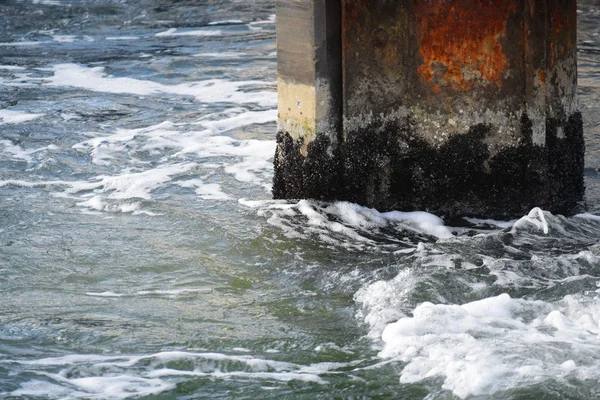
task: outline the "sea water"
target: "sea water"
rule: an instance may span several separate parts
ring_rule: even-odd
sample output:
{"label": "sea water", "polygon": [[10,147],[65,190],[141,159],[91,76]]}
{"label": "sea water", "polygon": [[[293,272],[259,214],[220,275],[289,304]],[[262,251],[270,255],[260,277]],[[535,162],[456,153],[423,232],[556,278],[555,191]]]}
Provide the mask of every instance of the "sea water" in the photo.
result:
{"label": "sea water", "polygon": [[167,1],[11,0],[0,2],[0,398],[60,399],[203,398],[593,399],[600,398],[600,181],[596,168],[600,167],[600,7],[592,0],[579,1],[579,89],[587,142],[586,177],[589,212],[568,218],[536,208],[514,221],[471,219],[461,227],[446,226],[440,218],[424,212],[380,212],[353,204],[270,200],[276,125],[276,82],[275,8],[272,0]]}

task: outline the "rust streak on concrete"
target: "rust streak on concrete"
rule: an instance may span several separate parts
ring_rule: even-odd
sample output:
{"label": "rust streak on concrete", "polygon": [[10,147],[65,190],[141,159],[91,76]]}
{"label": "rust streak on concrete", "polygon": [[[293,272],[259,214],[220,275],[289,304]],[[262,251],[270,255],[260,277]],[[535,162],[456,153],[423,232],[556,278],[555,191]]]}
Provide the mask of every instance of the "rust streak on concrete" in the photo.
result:
{"label": "rust streak on concrete", "polygon": [[547,72],[539,70],[541,71],[538,71],[538,75],[542,84],[545,84],[546,82],[546,73]]}
{"label": "rust streak on concrete", "polygon": [[475,0],[469,1],[459,0],[447,1],[436,0],[428,2],[415,2],[420,52],[424,61],[418,72],[432,87],[435,92],[440,92],[444,88],[452,87],[459,91],[470,91],[474,86],[491,84],[501,87],[503,77],[509,63],[502,44],[506,39],[506,24],[511,14],[516,12],[514,1],[494,0]]}
{"label": "rust streak on concrete", "polygon": [[567,12],[566,8],[561,3],[566,0],[552,0],[550,7],[550,30],[549,34],[553,35],[550,46],[550,56],[549,65],[551,69],[565,54],[570,53],[576,46],[576,30],[577,22],[575,13]]}

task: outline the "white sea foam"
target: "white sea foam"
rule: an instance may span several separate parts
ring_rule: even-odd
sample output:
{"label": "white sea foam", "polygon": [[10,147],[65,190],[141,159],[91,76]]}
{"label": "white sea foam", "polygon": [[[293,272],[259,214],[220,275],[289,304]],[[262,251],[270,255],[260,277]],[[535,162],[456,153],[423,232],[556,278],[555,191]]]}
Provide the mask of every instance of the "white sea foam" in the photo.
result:
{"label": "white sea foam", "polygon": [[[164,161],[174,160],[191,156],[195,158],[228,158],[224,171],[240,181],[252,183],[270,189],[272,166],[271,159],[275,150],[275,142],[265,140],[238,140],[221,134],[227,131],[259,123],[270,122],[276,118],[276,113],[272,111],[260,111],[252,112],[237,108],[238,115],[219,121],[199,121],[205,129],[201,131],[179,131],[173,123],[167,122],[148,127],[136,129],[117,129],[114,134],[95,137],[73,145],[74,149],[89,152],[93,162],[99,165],[111,165],[114,159],[124,152],[151,151],[160,153],[169,149],[178,151],[165,157]],[[177,183],[184,187],[196,187],[198,195],[206,199],[229,199],[229,196],[222,192],[219,184],[215,182],[204,182],[200,180],[187,181]],[[203,168],[209,168],[210,164],[203,164]],[[132,153],[128,156],[134,158]]]}
{"label": "white sea foam", "polygon": [[276,20],[276,16],[277,15],[273,14],[269,16],[267,20],[261,20],[252,22],[248,24],[249,29],[252,31],[259,31],[263,29],[264,28],[261,27],[275,24]]}
{"label": "white sea foam", "polygon": [[544,233],[546,236],[549,232],[549,227],[545,217],[544,213],[542,209],[535,207],[537,208],[532,209],[528,215],[520,219],[513,224],[512,231],[514,234],[520,230],[525,230],[533,228]]}
{"label": "white sea foam", "polygon": [[58,0],[32,0],[32,3],[35,4],[49,5],[56,6],[70,6],[70,3],[66,4],[65,3]]}
{"label": "white sea foam", "polygon": [[112,41],[123,41],[138,40],[141,38],[137,36],[108,36],[110,37],[105,37],[105,40]]}
{"label": "white sea foam", "polygon": [[176,182],[176,184],[182,187],[189,188],[195,188],[195,193],[201,198],[207,200],[232,200],[232,197],[224,193],[220,185],[215,183],[205,183],[199,179],[191,179],[193,180],[181,181]]}
{"label": "white sea foam", "polygon": [[[219,157],[228,156],[243,157],[248,159],[265,160],[265,157],[272,157],[275,149],[275,144],[273,141],[261,140],[238,140],[225,136],[211,136],[209,131],[205,131],[200,133],[191,133],[188,135],[204,140],[198,141],[195,140],[187,142],[181,151],[177,152],[173,157],[178,157],[187,154],[194,154],[200,157]],[[183,134],[182,139],[188,136],[187,134]]]}
{"label": "white sea foam", "polygon": [[154,35],[157,37],[167,37],[190,36],[219,36],[224,33],[220,30],[200,30],[184,31],[180,31],[176,28],[171,28],[166,31],[160,32]]}
{"label": "white sea foam", "polygon": [[97,181],[81,183],[72,183],[71,188],[66,191],[69,193],[75,193],[93,190],[97,193],[108,193],[107,198],[114,199],[130,199],[134,198],[145,199],[151,199],[151,192],[159,186],[171,180],[177,175],[184,174],[194,167],[194,164],[174,164],[160,167],[150,170],[139,172],[126,173],[114,176],[99,176]]}
{"label": "white sea foam", "polygon": [[158,394],[176,387],[174,383],[170,383],[156,378],[145,378],[122,374],[117,376],[101,377],[69,378],[59,374],[41,374],[57,383],[50,382],[46,379],[42,380],[33,380],[22,384],[20,389],[12,392],[12,396],[31,396],[47,398],[92,399],[104,399],[117,400]]}
{"label": "white sea foam", "polygon": [[71,35],[52,35],[53,40],[60,43],[70,43],[74,42],[77,38],[77,36]]}
{"label": "white sea foam", "polygon": [[[214,120],[214,116],[199,120],[196,126],[201,125],[203,130],[195,131],[180,130],[182,126],[166,121],[152,126],[134,129],[116,129],[112,134],[88,133],[89,139],[72,145],[72,149],[88,153],[95,164],[109,166],[115,165],[115,160],[130,159],[130,164],[120,172],[113,175],[99,175],[87,181],[38,181],[12,180],[0,181],[0,186],[47,187],[59,187],[64,195],[78,199],[77,205],[88,210],[104,212],[120,212],[136,214],[158,215],[144,209],[140,200],[152,200],[152,191],[170,184],[193,189],[199,198],[206,200],[232,200],[231,196],[224,192],[220,182],[211,176],[213,172],[204,177],[190,173],[195,168],[212,170],[219,169],[239,181],[263,187],[270,191],[272,175],[272,159],[275,149],[275,142],[266,140],[238,140],[221,134],[228,131],[251,125],[275,121],[276,111],[249,111],[243,108],[235,108],[219,114],[222,120]],[[54,145],[39,149],[25,150],[9,141],[0,141],[0,150],[12,158],[30,162],[36,152],[56,150]],[[164,155],[158,165],[149,169],[148,163],[137,158],[138,152],[150,153],[157,156]],[[219,160],[218,162],[197,162],[204,159]]]}
{"label": "white sea foam", "polygon": [[240,20],[224,20],[222,21],[218,21],[210,22],[209,25],[216,25],[233,24],[241,24],[244,22]]}
{"label": "white sea foam", "polygon": [[[442,219],[430,213],[420,211],[412,212],[405,212],[394,211],[390,212],[379,214],[389,221],[401,222],[406,223],[415,228],[421,232],[443,239],[444,238],[450,238],[454,236],[451,229],[445,226]],[[375,213],[378,213],[374,210]]]}
{"label": "white sea foam", "polygon": [[390,229],[399,233],[403,232],[430,235],[439,239],[445,239],[453,237],[452,229],[444,226],[442,219],[426,212],[391,212],[381,213],[374,209],[347,202],[321,203],[304,200],[292,204],[286,201],[249,201],[241,198],[240,204],[257,209],[259,216],[264,216],[268,218],[268,223],[281,229],[285,235],[291,238],[307,238],[315,236],[325,243],[361,248],[365,245],[375,245],[374,241],[368,237],[380,229]]}
{"label": "white sea foam", "polygon": [[576,218],[580,218],[585,219],[596,221],[600,221],[600,216],[588,213],[583,213],[575,215]]}
{"label": "white sea foam", "polygon": [[246,53],[238,52],[224,52],[220,53],[199,53],[194,55],[194,57],[213,58],[223,59],[240,58],[246,56]]}
{"label": "white sea foam", "polygon": [[354,299],[360,306],[357,317],[369,326],[369,336],[373,339],[379,339],[382,331],[389,322],[396,320],[406,315],[406,305],[413,294],[418,279],[414,271],[410,269],[404,269],[395,278],[389,281],[377,281],[363,287],[355,293]]}
{"label": "white sea foam", "polygon": [[451,305],[424,303],[414,309],[411,316],[404,317],[386,327],[381,335],[385,346],[379,356],[386,358],[395,358],[407,364],[401,373],[401,383],[413,383],[432,377],[444,377],[444,388],[463,398],[473,395],[488,395],[495,392],[537,383],[549,379],[600,379],[600,364],[595,357],[589,356],[600,351],[599,328],[600,303],[598,297],[568,296],[556,303],[511,298],[506,294],[460,305]]}
{"label": "white sea foam", "polygon": [[40,181],[34,182],[19,180],[8,180],[0,181],[0,187],[7,186],[12,186],[33,188],[38,187],[62,187],[66,195],[80,194],[82,201],[77,205],[98,211],[123,212],[137,214],[158,215],[141,209],[141,203],[137,201],[132,202],[131,199],[151,199],[153,190],[165,184],[180,175],[186,175],[196,164],[187,164],[174,164],[162,166],[150,170],[139,172],[126,172],[120,175],[110,176],[99,176],[90,181]]}
{"label": "white sea foam", "polygon": [[[308,365],[300,365],[288,362],[276,361],[257,358],[247,354],[239,355],[230,355],[219,353],[197,353],[181,351],[170,351],[150,355],[112,356],[88,355],[71,355],[25,361],[8,361],[25,366],[24,376],[27,380],[19,388],[10,393],[11,396],[41,396],[57,398],[121,399],[160,394],[173,389],[176,383],[185,380],[203,378],[214,380],[259,380],[269,382],[279,382],[302,381],[325,385],[328,381],[321,375],[347,374],[346,370],[357,363],[319,363]],[[186,361],[192,365],[187,369],[172,369],[167,364],[175,361]]]}
{"label": "white sea foam", "polygon": [[192,294],[204,294],[211,293],[213,289],[199,288],[181,288],[183,289],[161,290],[149,290],[137,291],[134,295],[144,296],[151,295],[164,295],[171,298]]}
{"label": "white sea foam", "polygon": [[77,114],[67,113],[61,113],[60,115],[63,120],[69,122],[67,121],[74,120],[79,120],[83,118],[81,116]]}
{"label": "white sea foam", "polygon": [[31,121],[44,115],[42,114],[37,114],[14,110],[2,109],[0,112],[0,125],[5,124],[16,124]]}
{"label": "white sea foam", "polygon": [[277,121],[277,110],[256,111],[246,111],[231,117],[215,121],[200,121],[199,124],[215,133],[221,133],[253,124],[262,124]]}
{"label": "white sea foam", "polygon": [[134,139],[141,137],[148,138],[148,142],[154,142],[154,145],[144,142],[143,145],[145,150],[151,150],[177,144],[177,138],[181,133],[177,130],[173,129],[175,125],[170,122],[166,121],[152,126],[136,129],[123,129],[117,128],[115,132],[110,135],[98,136],[93,138],[76,144],[72,146],[74,149],[89,151],[92,158],[92,162],[99,165],[111,165],[115,155],[124,152],[127,144],[134,145],[135,143]]}
{"label": "white sea foam", "polygon": [[326,211],[337,214],[341,217],[343,221],[347,222],[351,225],[363,228],[380,227],[384,227],[394,222],[399,228],[404,228],[443,239],[453,237],[452,230],[445,226],[442,219],[432,214],[425,212],[402,212],[396,211],[381,213],[374,209],[347,202],[336,202],[327,208]]}
{"label": "white sea foam", "polygon": [[74,64],[59,64],[53,66],[54,75],[45,80],[46,86],[73,87],[100,92],[120,94],[151,95],[168,94],[194,97],[197,101],[209,103],[225,102],[238,104],[255,103],[264,106],[272,107],[276,105],[277,97],[275,91],[259,91],[245,92],[240,89],[255,86],[273,86],[273,83],[258,81],[241,81],[237,82],[215,79],[202,81],[182,83],[174,85],[167,85],[151,81],[147,81],[124,77],[113,77],[105,75],[103,67],[95,67],[89,68]]}
{"label": "white sea foam", "polygon": [[[495,393],[534,386],[551,380],[568,385],[574,380],[594,382],[600,379],[600,361],[593,355],[600,351],[600,289],[594,287],[580,294],[568,295],[557,301],[514,299],[506,294],[454,306],[444,296],[456,296],[451,290],[432,287],[443,285],[450,275],[454,285],[465,286],[473,297],[479,292],[489,293],[490,286],[479,278],[473,281],[470,271],[478,269],[483,273],[495,277],[493,286],[499,288],[534,288],[554,290],[564,286],[584,287],[589,285],[599,261],[598,255],[591,251],[559,255],[530,254],[528,259],[515,248],[507,247],[507,259],[480,255],[482,264],[474,265],[467,262],[469,251],[452,254],[438,243],[420,243],[415,251],[402,253],[402,268],[394,279],[372,281],[357,291],[354,298],[358,306],[357,317],[369,326],[369,335],[382,349],[379,355],[387,362],[401,363],[400,382],[406,385],[434,380],[443,382],[443,388],[462,398],[473,396],[485,397]],[[569,219],[535,209],[516,223],[511,231],[485,233],[473,238],[458,237],[448,243],[458,244],[467,240],[476,248],[480,242],[502,237],[514,243],[545,240],[550,235],[549,244],[557,237],[576,239],[569,227]],[[431,298],[430,302],[414,303],[424,296]],[[581,215],[576,217],[596,221],[594,216]],[[456,269],[455,261],[460,261],[460,270]],[[510,258],[514,251],[517,261]]]}
{"label": "white sea foam", "polygon": [[0,70],[25,70],[25,68],[23,67],[8,65],[0,65]]}
{"label": "white sea foam", "polygon": [[[306,200],[302,200],[297,203],[289,203],[285,201],[250,201],[240,198],[239,203],[244,206],[257,209],[257,215],[267,217],[267,222],[281,230],[288,238],[302,238],[306,239],[314,235],[326,244],[338,244],[361,248],[366,244],[374,244],[373,241],[361,235],[357,230],[338,222],[329,220],[321,206]],[[348,239],[352,239],[351,243]]]}
{"label": "white sea foam", "polygon": [[23,47],[33,46],[37,46],[41,44],[43,44],[43,42],[28,41],[18,41],[14,42],[6,42],[0,43],[0,46],[5,47],[20,47],[25,46]]}
{"label": "white sea foam", "polygon": [[38,149],[34,150],[24,150],[19,146],[14,144],[8,140],[0,140],[0,149],[3,153],[8,155],[10,158],[18,160],[29,161],[33,160],[31,155],[41,150]]}
{"label": "white sea foam", "polygon": [[85,207],[90,210],[118,213],[120,212],[125,213],[130,213],[134,215],[138,215],[142,214],[152,216],[160,215],[146,210],[142,210],[141,202],[131,202],[119,203],[109,202],[103,197],[99,195],[92,197],[88,200],[77,203],[78,206]]}
{"label": "white sea foam", "polygon": [[87,292],[86,295],[94,297],[121,297],[124,295],[110,291],[106,291],[104,292]]}

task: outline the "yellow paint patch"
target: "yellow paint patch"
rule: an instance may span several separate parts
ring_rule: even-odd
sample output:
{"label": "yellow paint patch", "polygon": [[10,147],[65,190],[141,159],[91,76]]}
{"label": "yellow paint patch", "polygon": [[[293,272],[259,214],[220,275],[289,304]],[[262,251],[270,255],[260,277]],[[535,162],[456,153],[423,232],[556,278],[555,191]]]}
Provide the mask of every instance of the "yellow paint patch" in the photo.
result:
{"label": "yellow paint patch", "polygon": [[316,99],[316,90],[314,86],[291,83],[287,82],[280,77],[278,80],[278,130],[288,132],[295,139],[304,139],[304,145],[302,148],[302,155],[307,156],[307,145],[316,138],[316,131],[317,119],[316,112],[317,108]]}

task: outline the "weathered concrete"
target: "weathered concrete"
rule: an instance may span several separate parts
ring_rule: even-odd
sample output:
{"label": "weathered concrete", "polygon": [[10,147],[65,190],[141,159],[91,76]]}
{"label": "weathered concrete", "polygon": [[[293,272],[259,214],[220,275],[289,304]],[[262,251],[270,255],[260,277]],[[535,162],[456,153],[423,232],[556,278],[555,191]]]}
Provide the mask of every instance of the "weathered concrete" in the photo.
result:
{"label": "weathered concrete", "polygon": [[[328,192],[327,188],[336,186],[330,179],[337,179],[338,172],[321,173],[329,166],[323,165],[315,165],[312,161],[315,151],[309,151],[309,146],[314,147],[315,143],[328,143],[327,150],[331,151],[330,145],[339,146],[342,130],[341,7],[340,1],[318,0],[277,0],[278,95],[278,146],[275,161],[276,170],[286,172],[276,174],[274,181],[274,192],[276,197],[289,198],[334,198],[335,194]],[[334,154],[328,154],[323,156],[331,162]],[[286,151],[291,146],[295,148],[291,151]]]}
{"label": "weathered concrete", "polygon": [[[343,96],[341,108],[343,127],[338,133],[319,136],[306,128],[300,133],[287,125],[280,108],[280,127],[274,195],[280,198],[344,199],[380,209],[420,209],[446,215],[474,215],[506,218],[520,216],[536,205],[554,212],[569,214],[583,207],[583,139],[582,124],[576,101],[576,2],[567,0],[409,0],[400,2],[363,0],[341,0],[341,21]],[[318,138],[310,145],[300,137]],[[280,63],[282,77],[290,69]],[[316,1],[303,1],[304,5],[318,6]],[[278,25],[286,29],[278,14]]]}

